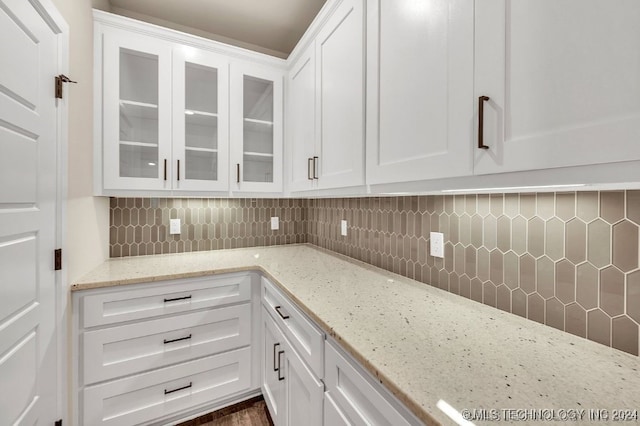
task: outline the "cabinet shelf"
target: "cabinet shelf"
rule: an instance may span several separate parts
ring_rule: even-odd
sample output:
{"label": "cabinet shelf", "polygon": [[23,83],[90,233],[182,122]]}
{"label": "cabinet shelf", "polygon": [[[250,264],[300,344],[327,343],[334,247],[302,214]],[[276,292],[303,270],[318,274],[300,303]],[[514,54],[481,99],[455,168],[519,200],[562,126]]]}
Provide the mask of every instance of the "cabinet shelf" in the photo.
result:
{"label": "cabinet shelf", "polygon": [[271,126],[273,125],[273,121],[258,120],[259,119],[244,118],[244,121],[247,123],[257,124],[267,126]]}
{"label": "cabinet shelf", "polygon": [[192,110],[185,110],[185,120],[187,124],[192,125],[203,126],[213,128],[217,127],[218,123],[218,113],[211,113]]}
{"label": "cabinet shelf", "polygon": [[151,143],[132,141],[124,140],[120,140],[120,145],[134,146],[155,148],[159,147],[157,143]]}
{"label": "cabinet shelf", "polygon": [[185,147],[185,151],[202,152],[217,153],[218,151],[218,149],[205,148],[193,147]]}
{"label": "cabinet shelf", "polygon": [[151,119],[158,120],[158,105],[154,104],[125,100],[120,100],[120,111],[127,121],[129,121],[128,118],[132,117],[146,119]]}

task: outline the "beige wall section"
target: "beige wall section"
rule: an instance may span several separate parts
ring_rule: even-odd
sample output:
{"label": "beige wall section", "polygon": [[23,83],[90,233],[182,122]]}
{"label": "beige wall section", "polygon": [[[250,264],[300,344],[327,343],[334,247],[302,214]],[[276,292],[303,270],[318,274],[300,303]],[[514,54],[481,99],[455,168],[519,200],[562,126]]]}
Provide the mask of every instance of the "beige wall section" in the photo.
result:
{"label": "beige wall section", "polygon": [[[109,199],[92,196],[93,160],[92,108],[93,98],[93,35],[92,2],[72,0],[52,0],[70,27],[69,76],[80,83],[68,86],[66,93],[69,102],[68,135],[68,183],[66,252],[65,258],[68,269],[67,276],[71,283],[108,258]],[[107,6],[108,2],[103,0],[97,2]]]}

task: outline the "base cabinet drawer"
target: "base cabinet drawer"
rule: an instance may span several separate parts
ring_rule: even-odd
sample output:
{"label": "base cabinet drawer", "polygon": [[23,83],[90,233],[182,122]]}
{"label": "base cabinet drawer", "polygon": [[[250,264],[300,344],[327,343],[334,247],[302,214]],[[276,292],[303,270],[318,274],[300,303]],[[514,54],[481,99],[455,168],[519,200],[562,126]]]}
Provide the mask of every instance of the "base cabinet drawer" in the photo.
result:
{"label": "base cabinet drawer", "polygon": [[[374,385],[359,372],[355,365],[355,361],[344,356],[331,344],[327,341],[325,345],[325,378],[326,390],[339,411],[346,420],[348,425],[399,426],[408,426],[421,423],[408,420],[407,415],[403,415],[390,400],[391,396],[384,395],[384,389]],[[324,422],[326,426],[334,424]]]}
{"label": "base cabinet drawer", "polygon": [[154,286],[147,285],[133,289],[118,289],[108,292],[88,295],[81,297],[82,324],[84,328],[135,320],[148,319],[163,315],[181,313],[205,308],[221,306],[250,300],[251,295],[252,273],[237,273],[222,276],[168,281],[160,285]]}
{"label": "base cabinet drawer", "polygon": [[263,293],[262,297],[263,305],[266,310],[282,330],[288,340],[299,355],[310,368],[317,377],[324,377],[324,363],[323,348],[325,336],[323,332],[312,322],[296,307],[270,282],[266,279],[262,278],[263,286],[262,284]]}
{"label": "base cabinet drawer", "polygon": [[83,381],[85,385],[161,367],[249,345],[251,344],[251,304],[245,304],[195,312],[181,315],[85,332],[82,339],[83,369]]}
{"label": "base cabinet drawer", "polygon": [[147,422],[224,397],[248,390],[251,384],[251,352],[249,347],[233,351],[106,383],[85,388],[83,392],[84,406],[81,425],[133,425]]}

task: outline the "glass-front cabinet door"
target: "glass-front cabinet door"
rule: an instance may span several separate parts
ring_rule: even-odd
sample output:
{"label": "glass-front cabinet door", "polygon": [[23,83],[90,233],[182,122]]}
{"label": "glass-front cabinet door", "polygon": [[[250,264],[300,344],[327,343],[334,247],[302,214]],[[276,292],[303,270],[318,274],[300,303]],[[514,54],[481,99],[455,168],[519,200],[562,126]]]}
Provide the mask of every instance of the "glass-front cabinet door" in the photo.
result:
{"label": "glass-front cabinet door", "polygon": [[113,33],[104,35],[104,50],[103,111],[104,189],[145,190],[171,190],[171,172],[169,163],[171,154],[171,106],[170,102],[171,74],[171,51],[169,45],[146,37]]}
{"label": "glass-front cabinet door", "polygon": [[173,50],[173,105],[174,109],[173,128],[173,165],[174,169],[173,184],[175,190],[216,191],[228,191],[228,62],[217,55],[185,46],[180,46]]}
{"label": "glass-front cabinet door", "polygon": [[234,64],[232,68],[231,87],[231,106],[232,122],[231,139],[232,143],[231,158],[231,191],[248,192],[282,192],[282,157],[283,73],[278,70],[238,64]]}

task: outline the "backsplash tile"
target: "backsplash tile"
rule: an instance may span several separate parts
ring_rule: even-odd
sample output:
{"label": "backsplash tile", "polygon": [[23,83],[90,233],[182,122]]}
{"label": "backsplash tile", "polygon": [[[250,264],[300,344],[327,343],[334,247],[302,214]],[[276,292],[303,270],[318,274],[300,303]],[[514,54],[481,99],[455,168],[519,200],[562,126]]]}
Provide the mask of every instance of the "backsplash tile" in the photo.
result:
{"label": "backsplash tile", "polygon": [[[260,246],[264,246],[306,242],[306,213],[303,200],[289,199],[187,199],[111,198],[110,221],[110,257],[117,257],[197,251]],[[181,218],[181,235],[169,235],[169,219]],[[273,215],[280,218],[280,229],[275,231],[270,230],[270,219]]]}
{"label": "backsplash tile", "polygon": [[[318,199],[307,201],[308,242],[355,258],[483,303],[612,347],[637,355],[640,314],[639,228],[640,224],[640,191],[608,191],[604,192],[456,195],[384,198]],[[427,255],[430,231],[445,233],[445,260],[437,259]],[[341,219],[349,220],[349,235],[343,238],[337,232]]]}
{"label": "backsplash tile", "polygon": [[[114,257],[308,242],[540,323],[637,355],[640,317],[640,277],[639,262],[640,190],[595,192],[522,194],[497,194],[331,199],[111,199],[110,254]],[[428,253],[430,231],[444,232],[445,259],[432,258]],[[182,235],[168,235],[169,218],[182,218]],[[270,216],[280,216],[280,231],[271,231],[269,225]],[[348,237],[340,236],[340,222],[348,220]]]}

